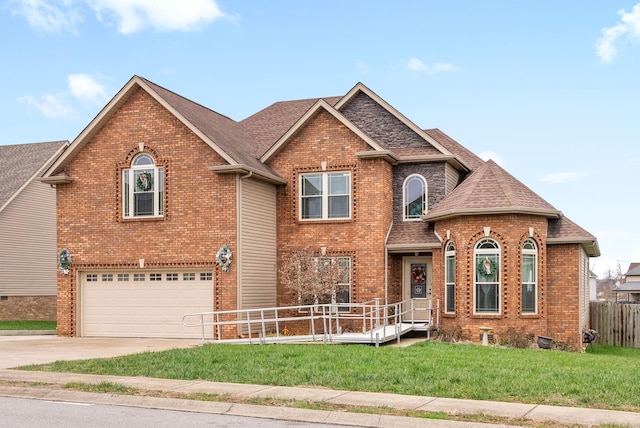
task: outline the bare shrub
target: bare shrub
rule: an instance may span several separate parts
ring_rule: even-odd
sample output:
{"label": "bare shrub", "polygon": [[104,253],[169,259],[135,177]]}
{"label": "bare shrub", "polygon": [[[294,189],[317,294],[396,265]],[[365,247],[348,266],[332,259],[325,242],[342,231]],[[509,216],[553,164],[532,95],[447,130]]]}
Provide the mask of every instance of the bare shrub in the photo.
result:
{"label": "bare shrub", "polygon": [[282,283],[285,289],[290,293],[291,299],[289,303],[293,305],[310,305],[322,303],[331,303],[335,298],[337,286],[344,274],[343,269],[329,257],[319,257],[308,249],[294,251],[283,256],[283,261],[279,270]]}

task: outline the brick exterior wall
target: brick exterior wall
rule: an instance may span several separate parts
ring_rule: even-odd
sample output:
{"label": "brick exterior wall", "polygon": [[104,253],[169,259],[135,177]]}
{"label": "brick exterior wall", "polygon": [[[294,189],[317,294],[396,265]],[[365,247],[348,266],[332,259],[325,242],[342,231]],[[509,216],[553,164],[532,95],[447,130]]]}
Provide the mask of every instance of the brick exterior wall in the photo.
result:
{"label": "brick exterior wall", "polygon": [[[461,328],[464,340],[479,341],[480,326],[492,327],[496,339],[505,338],[512,332],[521,335],[540,335],[547,336],[554,332],[556,323],[555,314],[549,310],[550,305],[559,295],[549,295],[550,284],[548,272],[550,255],[546,244],[547,220],[543,217],[527,215],[507,214],[509,215],[491,215],[467,216],[444,220],[436,223],[436,230],[444,240],[442,249],[433,252],[433,297],[440,300],[442,308],[441,327],[450,329]],[[500,315],[474,314],[474,248],[477,242],[485,237],[484,227],[491,228],[488,237],[498,242],[501,250],[501,272]],[[529,228],[533,228],[533,237],[538,247],[538,298],[537,315],[521,314],[521,285],[522,243],[530,237]],[[444,248],[447,242],[447,230],[456,250],[455,303],[455,314],[444,314]],[[577,269],[577,263],[558,264],[554,262],[555,267],[569,271]],[[577,310],[577,307],[570,309],[568,305],[566,310]],[[572,346],[576,343],[572,338]]]}
{"label": "brick exterior wall", "polygon": [[[75,337],[77,329],[78,272],[84,269],[139,269],[138,259],[145,259],[145,268],[157,268],[195,267],[215,270],[215,309],[235,309],[237,304],[235,265],[231,264],[231,273],[221,273],[214,265],[216,251],[225,242],[233,249],[237,248],[236,225],[236,175],[219,175],[206,169],[210,166],[224,164],[222,158],[144,91],[139,89],[117,111],[114,115],[91,139],[65,170],[74,180],[70,185],[57,185],[57,223],[58,249],[69,248],[73,258],[72,269],[68,275],[58,274],[58,294],[57,305],[58,335]],[[149,153],[157,163],[165,166],[165,216],[161,219],[123,220],[121,212],[122,168],[127,168],[138,151],[138,143],[144,143],[144,152]],[[224,226],[212,227],[221,224],[220,217],[224,217]]]}
{"label": "brick exterior wall", "polygon": [[[384,296],[385,258],[385,238],[390,226],[392,209],[392,167],[384,160],[362,160],[355,157],[356,152],[370,149],[369,146],[329,113],[321,111],[267,163],[283,177],[289,180],[287,184],[278,188],[277,194],[279,259],[288,252],[308,248],[320,254],[321,247],[326,247],[328,256],[350,256],[352,260],[352,281],[351,300],[357,303]],[[300,173],[322,172],[322,162],[326,162],[326,171],[351,171],[352,215],[351,220],[326,221],[300,221],[298,216],[299,190],[298,182]],[[290,304],[292,296],[288,295],[279,281],[278,292],[278,305]]]}
{"label": "brick exterior wall", "polygon": [[578,244],[566,244],[562,245],[549,245],[548,250],[550,263],[548,269],[549,277],[547,290],[548,298],[548,314],[550,321],[547,335],[556,341],[568,343],[578,350],[582,347],[581,338],[581,330],[584,326],[580,326],[580,273],[579,269],[581,249]]}
{"label": "brick exterior wall", "polygon": [[6,299],[0,299],[0,320],[28,320],[49,321],[56,320],[56,296],[7,296]]}

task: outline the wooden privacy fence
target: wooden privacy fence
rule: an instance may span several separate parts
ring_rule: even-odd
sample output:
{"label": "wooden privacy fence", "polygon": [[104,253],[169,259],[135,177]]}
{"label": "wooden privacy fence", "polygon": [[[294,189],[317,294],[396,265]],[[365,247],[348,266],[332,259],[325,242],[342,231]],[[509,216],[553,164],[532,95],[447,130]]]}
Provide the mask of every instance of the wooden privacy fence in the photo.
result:
{"label": "wooden privacy fence", "polygon": [[614,346],[640,348],[640,304],[628,304],[608,302],[600,302],[592,301],[590,304],[590,318],[591,328],[597,331],[599,337],[596,343]]}

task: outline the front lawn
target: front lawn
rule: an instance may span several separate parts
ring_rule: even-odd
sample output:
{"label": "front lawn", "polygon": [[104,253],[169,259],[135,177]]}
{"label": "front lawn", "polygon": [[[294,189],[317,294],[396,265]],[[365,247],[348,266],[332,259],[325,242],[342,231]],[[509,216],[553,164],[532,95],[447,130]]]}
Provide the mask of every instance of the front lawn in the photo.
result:
{"label": "front lawn", "polygon": [[45,321],[23,320],[0,320],[0,330],[55,330],[57,325],[56,321]]}
{"label": "front lawn", "polygon": [[586,353],[515,349],[435,342],[422,342],[406,348],[384,346],[379,348],[365,345],[230,345],[214,344],[188,349],[144,353],[116,358],[63,362],[42,366],[31,366],[23,369],[176,379],[199,379],[208,381],[290,386],[309,386],[348,390],[382,392],[427,396],[614,409],[640,412],[640,371],[636,368],[640,360],[640,350],[596,345]]}

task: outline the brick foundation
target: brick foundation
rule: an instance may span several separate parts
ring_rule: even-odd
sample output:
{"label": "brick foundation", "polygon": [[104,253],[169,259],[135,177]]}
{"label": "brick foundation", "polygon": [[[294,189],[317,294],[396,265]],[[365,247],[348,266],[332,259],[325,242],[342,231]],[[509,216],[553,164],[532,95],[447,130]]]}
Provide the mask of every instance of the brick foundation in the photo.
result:
{"label": "brick foundation", "polygon": [[30,320],[47,321],[56,320],[56,296],[7,296],[0,299],[0,320]]}

